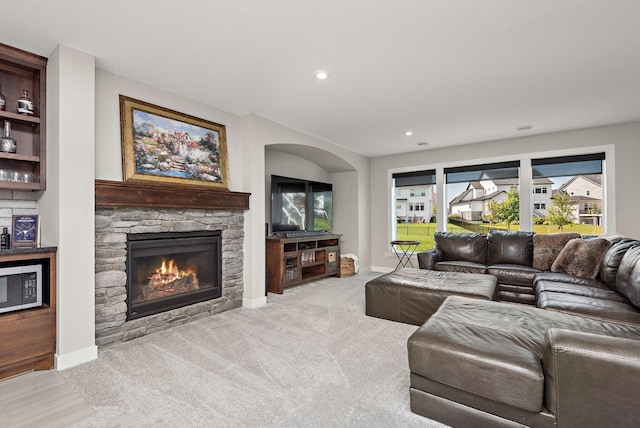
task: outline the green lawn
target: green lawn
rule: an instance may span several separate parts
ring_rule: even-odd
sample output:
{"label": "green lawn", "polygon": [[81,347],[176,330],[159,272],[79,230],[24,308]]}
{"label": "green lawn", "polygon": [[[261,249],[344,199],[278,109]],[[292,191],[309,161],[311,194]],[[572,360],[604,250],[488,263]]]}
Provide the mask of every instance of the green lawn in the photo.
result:
{"label": "green lawn", "polygon": [[575,232],[579,233],[583,235],[598,235],[602,234],[602,226],[597,226],[581,224],[571,224],[564,227],[562,231],[556,226],[538,225],[533,225],[533,232],[541,234],[548,234],[566,232]]}
{"label": "green lawn", "polygon": [[[435,247],[433,236],[437,230],[436,223],[423,223],[419,224],[407,223],[399,223],[397,226],[397,240],[411,240],[420,242],[420,244],[416,251],[417,252],[424,251]],[[450,225],[450,231],[457,232],[469,232],[467,230],[455,225]]]}
{"label": "green lawn", "polygon": [[[424,223],[420,224],[406,223],[399,223],[397,226],[397,240],[413,240],[421,243],[415,252],[424,251],[435,247],[433,236],[437,229],[435,223]],[[562,232],[575,232],[586,235],[597,235],[602,233],[602,227],[598,226],[573,224],[564,227]],[[540,225],[534,225],[533,230],[535,233],[542,234],[561,233],[560,229],[554,226]],[[452,224],[448,224],[448,231],[453,232],[469,232],[469,230]],[[506,229],[506,224],[495,224],[490,228]],[[512,225],[510,230],[518,230],[518,225]]]}

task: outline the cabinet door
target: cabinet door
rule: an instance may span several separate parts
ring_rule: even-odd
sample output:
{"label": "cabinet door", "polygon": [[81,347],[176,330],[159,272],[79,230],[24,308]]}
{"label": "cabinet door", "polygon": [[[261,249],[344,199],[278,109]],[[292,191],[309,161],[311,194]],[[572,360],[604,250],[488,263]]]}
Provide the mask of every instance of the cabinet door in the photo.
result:
{"label": "cabinet door", "polygon": [[289,284],[294,283],[299,281],[301,276],[300,259],[299,254],[285,254],[284,259],[284,276],[283,281],[285,284]]}

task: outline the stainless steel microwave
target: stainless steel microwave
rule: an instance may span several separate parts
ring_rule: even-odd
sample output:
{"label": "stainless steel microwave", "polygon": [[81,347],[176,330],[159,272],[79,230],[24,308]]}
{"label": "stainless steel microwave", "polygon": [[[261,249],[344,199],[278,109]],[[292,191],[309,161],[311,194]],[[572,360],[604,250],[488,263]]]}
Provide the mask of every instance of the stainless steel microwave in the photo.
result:
{"label": "stainless steel microwave", "polygon": [[20,266],[0,268],[0,313],[32,308],[42,306],[42,265],[29,265],[27,266]]}

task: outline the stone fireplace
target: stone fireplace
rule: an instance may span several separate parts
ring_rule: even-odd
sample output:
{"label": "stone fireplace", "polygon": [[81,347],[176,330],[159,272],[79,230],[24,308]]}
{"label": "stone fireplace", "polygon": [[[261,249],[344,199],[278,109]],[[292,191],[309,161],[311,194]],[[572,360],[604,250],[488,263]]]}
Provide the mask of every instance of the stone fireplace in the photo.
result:
{"label": "stone fireplace", "polygon": [[[165,200],[162,196],[165,190],[154,186],[134,186],[121,183],[96,181],[95,240],[95,316],[96,344],[100,347],[129,340],[241,306],[243,295],[243,273],[244,209],[248,209],[248,194],[233,192],[191,191],[172,192]],[[173,259],[174,267],[181,272],[170,274],[163,270],[163,257],[166,270]],[[156,194],[151,201],[140,198],[139,192]],[[129,284],[128,273],[138,284]],[[224,199],[212,198],[218,192]],[[170,239],[158,245],[157,239]]]}

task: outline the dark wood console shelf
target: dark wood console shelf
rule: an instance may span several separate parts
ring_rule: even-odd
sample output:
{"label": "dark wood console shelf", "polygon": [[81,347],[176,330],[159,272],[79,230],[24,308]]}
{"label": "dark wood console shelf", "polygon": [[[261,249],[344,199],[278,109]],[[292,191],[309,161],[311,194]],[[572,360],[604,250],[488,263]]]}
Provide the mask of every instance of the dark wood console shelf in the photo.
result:
{"label": "dark wood console shelf", "polygon": [[275,235],[266,239],[267,292],[282,294],[285,287],[299,284],[327,276],[340,275],[340,235],[332,234],[325,234],[318,236],[306,236],[290,238],[286,238]]}
{"label": "dark wood console shelf", "polygon": [[7,250],[0,250],[0,268],[24,264],[42,264],[42,307],[33,308],[0,314],[0,379],[2,379],[33,370],[45,370],[54,368],[54,357],[56,349],[56,247],[43,247],[36,248],[23,248]]}

